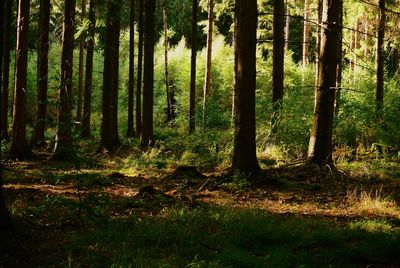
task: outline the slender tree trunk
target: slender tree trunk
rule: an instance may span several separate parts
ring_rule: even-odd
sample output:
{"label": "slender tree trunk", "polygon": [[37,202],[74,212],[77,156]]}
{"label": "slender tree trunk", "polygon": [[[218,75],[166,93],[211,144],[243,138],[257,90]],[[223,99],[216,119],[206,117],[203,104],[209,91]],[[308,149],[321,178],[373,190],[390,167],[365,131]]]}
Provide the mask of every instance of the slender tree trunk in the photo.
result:
{"label": "slender tree trunk", "polygon": [[165,73],[165,82],[167,101],[167,122],[172,122],[173,118],[173,105],[171,88],[170,83],[169,73],[168,54],[168,47],[169,49],[168,40],[168,15],[167,10],[168,2],[167,0],[163,0],[163,19],[164,41],[164,51]]}
{"label": "slender tree trunk", "polygon": [[155,0],[146,0],[144,4],[144,26],[145,24],[144,33],[144,72],[143,76],[144,80],[143,91],[143,122],[141,140],[141,147],[145,149],[154,144],[153,131],[153,98],[154,76],[154,57],[155,35]]}
{"label": "slender tree trunk", "polygon": [[58,92],[58,99],[59,103],[58,112],[58,125],[56,137],[56,142],[54,152],[52,158],[56,160],[68,160],[74,157],[71,128],[72,128],[71,101],[73,70],[73,57],[74,41],[75,19],[75,14],[76,0],[65,0],[64,5],[64,17],[63,28],[62,49],[61,72],[61,79]]}
{"label": "slender tree trunk", "polygon": [[211,95],[212,63],[212,53],[213,35],[214,13],[214,0],[208,0],[208,23],[207,44],[206,61],[205,76],[203,92],[203,122],[204,120],[207,100],[210,95]]}
{"label": "slender tree trunk", "polygon": [[91,137],[91,120],[92,102],[93,80],[93,63],[95,40],[95,26],[96,22],[95,5],[95,0],[90,0],[89,5],[89,19],[90,23],[88,31],[89,40],[87,42],[86,68],[85,78],[84,99],[84,104],[82,122],[82,129],[81,133],[82,137]]}
{"label": "slender tree trunk", "polygon": [[339,58],[338,59],[336,78],[336,86],[335,107],[335,116],[338,116],[339,114],[341,98],[342,84],[343,59],[343,5],[343,0],[339,1],[340,6],[339,9],[340,14],[339,15],[339,24],[340,28],[339,32],[340,36],[339,46],[338,53]]}
{"label": "slender tree trunk", "polygon": [[134,120],[134,85],[135,87],[134,80],[134,66],[135,54],[134,56],[135,50],[135,42],[134,38],[135,34],[135,0],[130,0],[130,43],[129,66],[129,73],[128,96],[128,120],[127,137],[135,137]]}
{"label": "slender tree trunk", "polygon": [[304,78],[305,72],[304,74],[306,65],[309,63],[309,58],[310,38],[310,22],[309,24],[310,16],[310,6],[311,0],[305,0],[304,13],[303,34],[303,48],[302,55],[303,75],[302,79],[304,82],[305,76]]}
{"label": "slender tree trunk", "polygon": [[13,121],[10,154],[14,157],[21,159],[29,157],[31,152],[26,138],[27,116],[27,74],[28,52],[28,40],[29,22],[30,0],[19,0],[18,21],[17,41],[16,52],[14,97],[14,102]]}
{"label": "slender tree trunk", "polygon": [[356,82],[356,78],[358,67],[358,50],[360,47],[360,40],[359,25],[359,21],[358,18],[355,22],[354,29],[355,29],[354,36],[354,51],[353,55],[354,59],[353,80],[353,84],[354,83]]}
{"label": "slender tree trunk", "polygon": [[323,166],[333,164],[332,155],[333,148],[332,139],[334,108],[336,81],[336,77],[337,65],[339,61],[340,25],[340,16],[341,0],[324,0],[323,4],[324,10],[324,14],[323,22],[326,28],[324,28],[321,43],[321,48],[318,89],[314,114],[314,121],[311,133],[308,157],[310,162]]}
{"label": "slender tree trunk", "polygon": [[260,169],[258,163],[256,155],[256,124],[255,102],[256,80],[256,53],[257,37],[256,33],[257,29],[257,0],[245,0],[247,1],[236,0],[235,21],[236,19],[235,44],[235,55],[237,55],[237,73],[235,79],[235,124],[234,147],[232,167],[232,171],[240,173],[255,173]]}
{"label": "slender tree trunk", "polygon": [[368,21],[366,21],[364,27],[365,34],[364,35],[364,41],[365,45],[364,50],[364,61],[368,61],[369,59],[369,53],[370,55],[369,47],[369,36],[368,38],[369,25]]}
{"label": "slender tree trunk", "polygon": [[[2,80],[0,84],[2,89],[1,112],[1,118],[0,116],[1,124],[1,133],[0,135],[4,138],[8,138],[8,111],[9,103],[8,105],[9,97],[10,59],[11,44],[10,40],[11,34],[12,10],[13,4],[11,0],[4,0],[4,13],[3,11],[4,16],[2,20],[3,22],[3,31],[2,37],[3,39],[2,44],[4,48],[0,49],[3,54],[2,60],[3,60],[3,72]],[[0,77],[1,80],[1,74]]]}
{"label": "slender tree trunk", "polygon": [[120,16],[121,4],[111,0],[107,0],[107,19],[105,41],[104,66],[103,77],[102,111],[101,138],[100,147],[112,152],[120,145],[120,142],[118,132],[118,94],[119,82],[118,78],[119,70],[119,55],[120,23]]}
{"label": "slender tree trunk", "polygon": [[198,0],[192,0],[192,27],[191,50],[191,69],[190,96],[189,129],[189,133],[194,133],[196,124],[196,75],[197,53],[197,22],[198,4]]}
{"label": "slender tree trunk", "polygon": [[143,66],[143,51],[144,27],[143,23],[144,17],[144,12],[143,8],[144,4],[144,0],[138,0],[139,2],[138,26],[139,37],[138,44],[138,54],[137,75],[137,79],[136,102],[136,135],[139,137],[142,133],[142,88]]}
{"label": "slender tree trunk", "polygon": [[34,128],[31,143],[33,146],[40,145],[40,146],[45,144],[45,137],[44,137],[46,125],[46,119],[48,84],[48,64],[49,42],[49,31],[50,13],[51,5],[50,0],[41,0],[40,4],[39,33],[38,55],[37,74],[37,85],[36,108],[36,115]]}
{"label": "slender tree trunk", "polygon": [[[78,88],[78,99],[76,117],[76,121],[81,123],[82,117],[83,90],[84,84],[84,67],[85,45],[85,36],[82,36],[79,42],[79,67]],[[82,10],[81,15],[81,22],[83,22],[86,16],[86,0],[82,0],[81,6]]]}
{"label": "slender tree trunk", "polygon": [[285,42],[284,37],[284,16],[285,18],[284,0],[274,0],[273,6],[274,6],[273,32],[273,75],[272,79],[273,91],[273,104],[275,113],[279,112],[280,108],[282,104],[284,91],[284,46]]}
{"label": "slender tree trunk", "polygon": [[376,101],[377,111],[379,111],[383,108],[384,98],[384,63],[385,59],[384,50],[384,43],[386,23],[385,4],[385,0],[379,0],[379,19],[377,47],[377,59],[376,63],[377,67],[377,73],[376,96]]}
{"label": "slender tree trunk", "polygon": [[287,1],[286,4],[286,10],[285,27],[285,50],[288,51],[289,49],[290,31],[290,14],[289,5],[289,1]]}
{"label": "slender tree trunk", "polygon": [[323,13],[322,15],[323,9],[323,0],[318,0],[318,8],[317,6],[318,12],[318,23],[317,27],[316,44],[316,52],[315,50],[316,62],[315,60],[316,65],[315,80],[315,85],[318,86],[318,81],[319,69],[318,71],[319,65],[320,52],[321,46],[321,32],[322,26],[321,28],[322,23],[322,19]]}

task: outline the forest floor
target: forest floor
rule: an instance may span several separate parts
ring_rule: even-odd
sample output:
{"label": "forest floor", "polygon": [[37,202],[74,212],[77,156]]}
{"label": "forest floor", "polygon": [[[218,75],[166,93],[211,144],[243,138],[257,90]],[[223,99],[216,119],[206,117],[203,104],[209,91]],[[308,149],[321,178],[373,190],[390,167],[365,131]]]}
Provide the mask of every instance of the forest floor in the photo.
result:
{"label": "forest floor", "polygon": [[46,154],[38,153],[35,160],[24,162],[5,162],[3,173],[7,203],[15,220],[15,231],[1,236],[4,240],[0,245],[0,267],[88,267],[334,267],[400,267],[400,163],[394,160],[374,159],[339,163],[337,171],[323,170],[298,163],[268,168],[255,177],[228,176],[222,171],[199,172],[195,167],[148,167],[132,172],[124,159],[124,153],[118,156],[94,155],[74,163],[49,162]]}

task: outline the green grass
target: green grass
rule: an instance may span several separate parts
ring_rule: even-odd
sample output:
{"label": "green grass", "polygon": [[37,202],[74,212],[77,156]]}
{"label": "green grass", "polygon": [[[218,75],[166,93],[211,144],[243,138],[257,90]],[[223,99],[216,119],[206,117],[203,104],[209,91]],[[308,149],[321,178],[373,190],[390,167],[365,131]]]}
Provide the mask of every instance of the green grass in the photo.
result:
{"label": "green grass", "polygon": [[383,267],[390,265],[400,265],[398,254],[400,250],[400,231],[395,228],[360,228],[368,224],[360,222],[345,224],[340,227],[325,219],[296,216],[278,216],[255,210],[234,210],[229,208],[201,206],[197,208],[183,207],[164,209],[158,216],[148,217],[133,216],[111,220],[92,229],[63,233],[65,241],[59,248],[47,248],[52,255],[43,266],[50,266],[60,264],[73,267],[82,266],[107,267],[364,267],[368,265]]}

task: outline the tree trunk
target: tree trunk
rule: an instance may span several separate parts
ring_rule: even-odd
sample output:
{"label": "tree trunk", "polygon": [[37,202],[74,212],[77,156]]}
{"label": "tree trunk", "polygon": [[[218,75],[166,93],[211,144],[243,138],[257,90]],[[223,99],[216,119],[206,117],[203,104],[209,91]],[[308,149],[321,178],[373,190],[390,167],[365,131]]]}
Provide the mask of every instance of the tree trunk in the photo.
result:
{"label": "tree trunk", "polygon": [[143,66],[143,51],[144,27],[143,23],[144,17],[144,9],[143,11],[144,0],[139,0],[139,4],[138,27],[139,36],[138,45],[138,54],[137,75],[137,79],[136,102],[136,134],[139,138],[142,132],[142,88]]}
{"label": "tree trunk", "polygon": [[168,6],[168,2],[167,0],[163,0],[163,20],[164,42],[164,51],[165,73],[165,82],[167,101],[167,122],[171,123],[173,121],[174,113],[173,109],[172,92],[170,84],[169,72],[168,55],[168,47],[169,49],[168,40],[168,15],[167,10]]}
{"label": "tree trunk", "polygon": [[318,0],[317,8],[318,10],[318,21],[316,39],[316,49],[315,54],[316,58],[315,62],[316,66],[315,79],[315,85],[318,86],[318,81],[319,69],[318,71],[319,65],[320,52],[321,44],[321,32],[322,26],[321,28],[322,23],[322,19],[323,13],[322,15],[323,9],[323,0]]}
{"label": "tree trunk", "polygon": [[[83,88],[84,84],[84,66],[85,44],[85,36],[82,36],[79,42],[79,64],[78,91],[78,99],[76,116],[76,120],[77,122],[81,122],[82,118]],[[81,17],[81,22],[83,22],[85,18],[86,14],[86,0],[82,0],[81,6],[82,10]]]}
{"label": "tree trunk", "polygon": [[198,4],[198,0],[192,0],[192,27],[191,50],[191,69],[190,96],[189,129],[189,133],[194,133],[196,124],[196,75],[197,53],[197,22]]}
{"label": "tree trunk", "polygon": [[332,141],[333,120],[336,82],[336,75],[337,65],[339,61],[340,25],[340,9],[342,0],[324,0],[323,4],[324,10],[323,24],[327,26],[324,28],[321,43],[321,48],[318,89],[316,97],[316,102],[314,114],[314,121],[311,133],[308,156],[310,162],[323,166],[333,164],[332,155],[333,148]]}
{"label": "tree trunk", "polygon": [[305,0],[304,13],[303,35],[303,44],[302,59],[303,69],[309,62],[309,56],[310,38],[310,22],[309,24],[310,16],[310,6],[311,0]]}
{"label": "tree trunk", "polygon": [[256,80],[256,55],[257,37],[256,33],[257,29],[257,0],[248,0],[246,1],[236,0],[235,21],[236,19],[235,44],[235,55],[237,55],[237,73],[235,77],[235,124],[234,147],[232,167],[232,171],[239,173],[252,173],[256,172],[260,169],[257,161],[256,152],[256,124],[255,102]]}
{"label": "tree trunk", "polygon": [[16,48],[16,52],[14,97],[14,102],[13,121],[10,154],[14,157],[21,159],[29,157],[31,152],[26,137],[27,115],[27,74],[28,52],[28,40],[29,22],[30,0],[19,0],[18,19],[17,43]]}
{"label": "tree trunk", "polygon": [[214,12],[214,0],[208,0],[208,23],[207,44],[206,61],[205,76],[203,92],[203,122],[205,114],[207,98],[211,95],[212,63],[212,54],[213,34]]}
{"label": "tree trunk", "polygon": [[81,133],[82,137],[91,137],[91,114],[93,82],[93,61],[95,41],[95,26],[96,22],[95,9],[95,0],[90,0],[89,5],[89,19],[90,23],[88,31],[89,40],[87,42],[86,68],[85,78],[84,99],[84,106],[82,122],[82,129]]}
{"label": "tree trunk", "polygon": [[155,0],[146,0],[144,6],[144,26],[144,72],[143,76],[144,80],[143,91],[143,122],[141,140],[141,147],[145,149],[154,144],[153,133],[153,98],[154,76],[154,57],[155,35]]}
{"label": "tree trunk", "polygon": [[378,113],[383,107],[384,99],[384,63],[385,59],[384,50],[384,45],[385,31],[386,23],[385,4],[385,0],[379,0],[379,19],[377,47],[377,58],[376,62],[377,68],[377,73],[376,96],[376,104]]}
{"label": "tree trunk", "polygon": [[[0,84],[2,91],[1,110],[0,108],[1,114],[1,133],[0,135],[4,138],[8,138],[8,119],[9,95],[10,61],[11,41],[10,43],[11,35],[12,11],[13,4],[11,0],[3,0],[4,7],[3,12],[4,16],[2,20],[3,22],[3,33],[1,37],[3,38],[2,43],[3,47],[4,48],[0,49],[3,54],[2,61],[3,59],[3,73],[2,80]],[[1,80],[1,74],[0,77]]]}
{"label": "tree trunk", "polygon": [[273,75],[272,79],[273,91],[273,104],[275,113],[279,112],[280,108],[282,104],[284,91],[284,46],[285,42],[284,37],[284,16],[285,18],[284,9],[284,0],[274,0],[273,7],[274,7],[273,32]]}
{"label": "tree trunk", "polygon": [[33,146],[37,145],[41,146],[45,144],[45,137],[44,137],[46,125],[47,96],[48,92],[48,64],[49,42],[49,31],[50,13],[51,5],[50,0],[40,0],[39,36],[38,53],[37,76],[37,85],[36,108],[36,115],[34,128],[31,143]]}
{"label": "tree trunk", "polygon": [[135,49],[135,42],[134,38],[135,34],[135,0],[130,0],[130,43],[129,66],[129,73],[128,96],[128,120],[127,137],[135,137],[134,120],[134,66],[135,55],[134,57]]}
{"label": "tree trunk", "polygon": [[285,27],[285,50],[288,51],[289,49],[290,30],[290,17],[289,4],[290,3],[286,2],[286,10]]}
{"label": "tree trunk", "polygon": [[338,3],[342,6],[339,7],[339,13],[340,11],[339,18],[340,33],[339,50],[338,48],[339,53],[338,56],[339,56],[338,60],[336,78],[336,86],[335,107],[335,116],[338,116],[340,108],[341,95],[342,89],[342,81],[343,61],[343,5],[342,7],[343,2],[341,1]]}
{"label": "tree trunk", "polygon": [[118,94],[119,82],[118,78],[119,72],[119,55],[120,23],[120,14],[121,4],[111,0],[107,0],[107,17],[105,41],[104,63],[103,80],[102,109],[101,138],[100,147],[112,152],[120,145],[120,142],[118,132]]}
{"label": "tree trunk", "polygon": [[52,158],[56,160],[68,160],[74,157],[71,129],[72,125],[71,118],[72,120],[71,111],[71,101],[73,70],[73,56],[74,42],[75,14],[76,0],[65,0],[63,29],[62,48],[61,75],[61,79],[58,92],[58,99],[59,103],[58,112],[58,125],[56,137],[56,142],[54,152]]}

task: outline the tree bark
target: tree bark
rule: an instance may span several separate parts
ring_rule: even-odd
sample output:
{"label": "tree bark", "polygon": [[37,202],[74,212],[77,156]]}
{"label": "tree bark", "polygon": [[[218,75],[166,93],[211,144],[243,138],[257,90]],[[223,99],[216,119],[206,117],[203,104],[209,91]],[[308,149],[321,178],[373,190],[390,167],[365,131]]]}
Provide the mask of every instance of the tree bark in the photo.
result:
{"label": "tree bark", "polygon": [[256,155],[256,123],[255,102],[256,80],[256,72],[257,18],[258,14],[257,9],[257,0],[248,0],[246,1],[236,0],[235,15],[236,24],[235,39],[235,55],[237,55],[237,73],[235,77],[235,123],[234,146],[232,169],[233,172],[250,174],[259,171],[259,167]]}
{"label": "tree bark", "polygon": [[336,78],[336,86],[335,107],[335,116],[338,116],[339,114],[341,98],[342,84],[343,59],[343,5],[343,1],[339,1],[340,6],[339,9],[340,14],[339,15],[339,24],[340,28],[339,33],[340,35],[339,48],[338,47],[339,52],[338,56],[339,56],[338,60]]}
{"label": "tree bark", "polygon": [[384,50],[384,43],[386,23],[385,4],[385,0],[379,0],[379,19],[377,47],[377,54],[376,52],[377,58],[376,62],[377,68],[377,73],[376,96],[376,104],[378,113],[383,107],[384,99],[384,63],[385,59]]}
{"label": "tree bark", "polygon": [[93,61],[95,41],[95,26],[96,22],[95,5],[95,0],[90,0],[89,5],[89,19],[90,23],[88,31],[89,40],[87,42],[86,68],[85,77],[84,100],[84,104],[82,122],[82,129],[81,133],[82,137],[91,137],[91,120],[92,102],[93,80]]}
{"label": "tree bark", "polygon": [[165,79],[165,84],[167,100],[167,122],[170,123],[172,122],[174,118],[173,103],[172,89],[170,83],[169,71],[168,56],[168,51],[169,47],[168,42],[168,15],[167,10],[168,6],[168,2],[167,0],[163,0],[163,20],[164,42],[164,47]]}
{"label": "tree bark", "polygon": [[206,105],[208,97],[211,95],[211,90],[212,68],[212,53],[213,35],[214,13],[214,0],[208,0],[208,31],[207,36],[206,61],[205,76],[203,92],[203,120],[204,122],[204,118],[206,109]]}
{"label": "tree bark", "polygon": [[136,102],[136,135],[139,137],[142,133],[142,87],[143,67],[143,57],[144,27],[143,23],[144,17],[144,12],[143,8],[144,4],[144,0],[139,0],[138,29],[138,54],[137,75],[137,79]]}
{"label": "tree bark", "polygon": [[321,48],[318,89],[316,97],[316,101],[313,126],[311,133],[308,156],[310,162],[323,166],[333,164],[332,153],[333,149],[332,140],[333,121],[336,81],[336,72],[339,59],[340,27],[340,16],[341,0],[324,0],[323,5],[324,9],[323,24],[327,26],[324,28],[321,43]]}
{"label": "tree bark", "polygon": [[141,140],[141,147],[145,149],[154,144],[153,131],[153,98],[154,76],[154,57],[155,35],[155,0],[146,0],[144,4],[144,50],[144,72],[143,76],[144,80],[143,91],[143,120]]}
{"label": "tree bark", "polygon": [[192,0],[192,27],[191,50],[191,65],[190,96],[190,100],[189,123],[189,133],[194,133],[196,126],[196,75],[197,53],[197,22],[198,4],[198,0]]}
{"label": "tree bark", "polygon": [[[82,118],[82,108],[83,98],[84,76],[84,67],[85,45],[85,36],[82,36],[79,42],[79,64],[78,91],[78,99],[76,116],[76,120],[77,122],[81,122]],[[81,5],[82,12],[81,13],[81,22],[83,22],[85,18],[86,14],[86,0],[82,0]]]}
{"label": "tree bark", "polygon": [[59,103],[58,110],[58,124],[55,147],[52,158],[56,160],[69,160],[74,157],[71,128],[72,128],[71,103],[72,99],[71,97],[72,89],[73,67],[74,32],[75,30],[75,14],[76,0],[65,0],[64,5],[64,17],[63,28],[62,49],[61,72],[61,79],[58,92],[58,99]]}
{"label": "tree bark", "polygon": [[309,59],[310,35],[310,22],[309,24],[310,16],[310,5],[311,1],[309,0],[305,0],[304,13],[303,35],[303,45],[302,58],[303,68],[309,63]]}
{"label": "tree bark", "polygon": [[127,137],[135,137],[134,120],[134,73],[135,47],[135,39],[134,41],[135,33],[135,0],[130,0],[130,43],[129,66],[129,71],[128,94],[128,120]]}
{"label": "tree bark", "polygon": [[285,27],[285,50],[288,51],[289,49],[290,30],[290,17],[289,4],[287,0],[286,5],[286,10]]}
{"label": "tree bark", "polygon": [[321,43],[321,34],[322,26],[321,28],[322,23],[322,19],[323,13],[322,15],[323,9],[323,0],[318,0],[317,6],[318,12],[318,21],[316,39],[316,50],[315,54],[316,58],[315,62],[316,66],[315,79],[315,85],[318,86],[318,81],[319,69],[318,71],[319,66]]}
{"label": "tree bark", "polygon": [[273,32],[273,75],[272,79],[273,91],[273,99],[274,113],[279,113],[283,101],[284,87],[284,46],[285,42],[284,35],[284,19],[285,15],[284,0],[274,0],[273,7],[274,7]]}
{"label": "tree bark", "polygon": [[[2,21],[3,21],[3,32],[2,36],[3,40],[1,45],[4,47],[0,49],[3,54],[2,60],[4,61],[2,66],[3,70],[2,74],[3,74],[1,83],[0,84],[2,91],[1,110],[1,119],[0,117],[1,125],[1,133],[0,135],[4,138],[8,138],[8,122],[9,92],[10,68],[11,34],[12,10],[13,4],[11,0],[3,0],[4,7],[2,15],[4,14]],[[1,80],[1,74],[0,77]]]}
{"label": "tree bark", "polygon": [[120,18],[121,4],[111,0],[107,0],[107,17],[105,41],[104,63],[103,80],[102,109],[101,137],[100,148],[113,152],[120,144],[118,132],[118,94],[119,82],[118,78],[119,72],[119,55],[120,23]]}
{"label": "tree bark", "polygon": [[11,142],[10,155],[19,159],[24,159],[30,156],[31,151],[26,139],[27,113],[27,74],[28,52],[28,40],[29,22],[30,0],[19,0],[17,40],[16,51],[15,75],[14,100],[13,121]]}
{"label": "tree bark", "polygon": [[46,125],[46,118],[48,86],[48,64],[49,42],[49,31],[50,13],[51,5],[50,0],[40,0],[39,29],[38,59],[37,70],[37,85],[36,108],[36,115],[34,128],[31,143],[33,146],[37,145],[41,146],[45,144],[45,137],[44,137]]}

